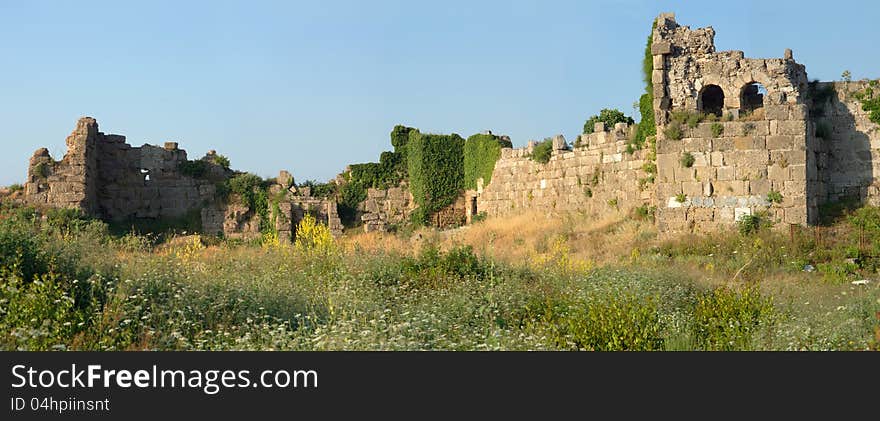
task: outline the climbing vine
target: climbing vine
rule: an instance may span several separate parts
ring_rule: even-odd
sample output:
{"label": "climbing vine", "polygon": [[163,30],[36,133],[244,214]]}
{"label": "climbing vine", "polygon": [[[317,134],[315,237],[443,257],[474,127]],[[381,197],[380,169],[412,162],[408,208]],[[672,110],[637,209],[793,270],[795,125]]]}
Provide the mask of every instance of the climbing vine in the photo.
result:
{"label": "climbing vine", "polygon": [[464,186],[464,174],[463,151],[465,140],[456,134],[447,135],[431,134],[423,134],[416,130],[411,130],[407,147],[408,169],[410,184],[410,190],[417,208],[412,214],[412,221],[417,224],[425,224],[429,215],[453,203]]}
{"label": "climbing vine", "polygon": [[652,81],[653,65],[653,56],[651,51],[651,47],[653,43],[653,33],[657,24],[655,20],[652,26],[651,33],[647,39],[646,45],[643,58],[642,72],[645,85],[645,93],[640,97],[638,102],[641,119],[637,127],[635,136],[632,142],[637,148],[641,148],[649,137],[656,135],[655,117],[653,107],[653,85]]}
{"label": "climbing vine", "polygon": [[496,161],[501,157],[501,148],[506,147],[513,147],[510,141],[491,134],[476,134],[469,137],[464,144],[464,189],[476,189],[477,185],[477,179],[483,178],[483,185],[489,185]]}

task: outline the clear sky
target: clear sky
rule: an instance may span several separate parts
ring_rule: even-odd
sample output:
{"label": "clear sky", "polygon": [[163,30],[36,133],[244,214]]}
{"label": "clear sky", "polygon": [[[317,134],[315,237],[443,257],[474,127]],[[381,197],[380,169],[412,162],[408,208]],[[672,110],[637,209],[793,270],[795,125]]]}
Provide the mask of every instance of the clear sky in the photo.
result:
{"label": "clear sky", "polygon": [[642,90],[640,63],[652,19],[661,11],[674,11],[680,25],[715,27],[717,50],[743,50],[748,57],[781,57],[785,48],[791,48],[812,79],[835,80],[848,68],[855,79],[880,77],[877,20],[880,2],[866,1],[839,7],[826,1],[590,1],[272,1],[78,1],[0,0],[0,113],[5,116],[0,157],[0,186],[25,180],[27,160],[36,148],[46,145],[57,160],[64,156],[64,140],[80,115],[97,117],[102,132],[124,134],[132,145],[177,141],[196,159],[212,148],[230,157],[234,168],[269,176],[288,168],[298,181],[330,179],[349,163],[375,161],[381,151],[390,149],[389,133],[395,124],[405,124],[426,131],[468,135],[488,129],[510,135],[515,145],[561,133],[569,140],[580,132],[585,118],[608,106],[630,113]]}

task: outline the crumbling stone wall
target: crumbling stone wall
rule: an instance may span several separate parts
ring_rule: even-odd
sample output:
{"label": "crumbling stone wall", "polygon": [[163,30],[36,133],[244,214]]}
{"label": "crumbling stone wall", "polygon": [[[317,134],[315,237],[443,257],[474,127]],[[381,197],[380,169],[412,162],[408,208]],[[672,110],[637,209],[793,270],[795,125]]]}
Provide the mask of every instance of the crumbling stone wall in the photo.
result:
{"label": "crumbling stone wall", "polygon": [[138,218],[179,218],[200,208],[215,197],[215,186],[211,181],[196,179],[180,173],[179,165],[187,160],[186,151],[177,148],[177,143],[167,142],[164,148],[151,145],[133,147],[126,143],[124,136],[101,133],[95,118],[85,117],[79,120],[75,129],[67,139],[67,152],[61,161],[54,161],[45,147],[36,151],[30,162],[25,199],[31,203],[56,207],[79,208],[89,215],[112,221],[122,221]]}
{"label": "crumbling stone wall", "polygon": [[[188,161],[186,151],[178,148],[178,143],[166,142],[163,147],[146,144],[140,147],[131,147],[123,136],[101,133],[94,118],[82,117],[67,140],[67,152],[61,161],[54,161],[46,148],[38,149],[31,158],[23,201],[34,205],[79,209],[88,215],[109,221],[170,220],[187,217],[200,218],[202,231],[211,234],[223,234],[230,237],[255,237],[260,235],[260,221],[255,209],[250,209],[239,200],[218,195],[217,186],[234,174],[214,163],[213,150],[204,159],[203,173],[196,177],[186,174],[181,166]],[[296,226],[306,212],[328,225],[334,235],[341,234],[342,226],[338,216],[335,200],[312,197],[307,189],[297,190],[292,175],[282,170],[270,192],[273,196],[276,228],[282,241],[293,238]]]}
{"label": "crumbling stone wall", "polygon": [[862,109],[861,102],[853,95],[868,88],[868,83],[863,81],[817,83],[813,90],[815,93],[827,93],[820,97],[816,94],[812,106],[812,125],[811,138],[815,144],[813,149],[819,177],[813,188],[813,193],[820,204],[845,200],[853,200],[874,205],[880,205],[880,126],[870,121],[868,113]]}
{"label": "crumbling stone wall", "polygon": [[529,157],[534,147],[534,141],[527,148],[505,148],[493,171],[491,183],[476,190],[476,214],[485,212],[489,215],[503,215],[530,210],[546,212],[559,211],[580,211],[596,217],[611,213],[626,212],[634,207],[649,205],[654,200],[649,180],[651,175],[644,170],[648,150],[639,150],[628,154],[626,140],[632,128],[623,123],[618,124],[610,132],[605,132],[602,123],[597,123],[596,133],[581,136],[577,146],[570,151],[563,136],[555,136],[553,151],[549,162],[545,164],[534,161]]}
{"label": "crumbling stone wall", "polygon": [[[652,37],[654,106],[657,125],[657,186],[658,224],[661,230],[703,229],[708,230],[731,224],[745,216],[766,210],[775,221],[794,224],[816,223],[817,203],[815,199],[808,200],[808,184],[818,179],[815,162],[808,162],[810,144],[807,138],[809,124],[806,103],[807,78],[804,66],[795,62],[789,50],[780,59],[747,59],[741,51],[715,52],[712,27],[694,30],[676,24],[673,15],[665,14],[659,17]],[[679,139],[671,139],[665,131],[674,123],[673,112],[717,113],[724,123],[700,123],[694,129],[681,124],[682,134]],[[756,81],[766,88],[767,94],[763,96],[763,109],[746,115],[743,111],[754,104],[742,102]],[[771,190],[783,194],[783,203],[770,204],[767,195]],[[681,165],[683,153],[691,153],[696,160],[691,168]],[[711,131],[713,124],[723,124],[723,132],[717,135]],[[706,96],[707,92],[720,92],[724,97]],[[712,109],[709,103],[716,100],[720,108]]]}
{"label": "crumbling stone wall", "polygon": [[367,199],[359,204],[358,211],[366,232],[377,231],[383,232],[387,230],[389,225],[402,224],[408,221],[409,216],[414,207],[413,199],[406,182],[402,182],[399,186],[386,189],[379,189],[371,188],[367,190]]}

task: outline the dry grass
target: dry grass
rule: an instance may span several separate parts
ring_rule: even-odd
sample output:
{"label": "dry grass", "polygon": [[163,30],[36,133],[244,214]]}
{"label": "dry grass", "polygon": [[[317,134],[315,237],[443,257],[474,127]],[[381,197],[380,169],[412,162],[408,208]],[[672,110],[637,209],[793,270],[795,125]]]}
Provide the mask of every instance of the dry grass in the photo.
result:
{"label": "dry grass", "polygon": [[530,262],[552,253],[558,252],[560,247],[564,248],[569,258],[598,265],[628,261],[635,255],[639,255],[650,242],[658,235],[652,223],[619,216],[595,219],[577,213],[551,214],[533,212],[512,216],[496,217],[451,231],[439,232],[428,230],[418,230],[409,240],[399,235],[384,233],[361,233],[348,235],[341,241],[345,248],[375,252],[380,251],[393,251],[403,253],[417,252],[423,243],[430,243],[442,249],[448,249],[458,246],[471,246],[478,253],[506,263],[519,263]]}

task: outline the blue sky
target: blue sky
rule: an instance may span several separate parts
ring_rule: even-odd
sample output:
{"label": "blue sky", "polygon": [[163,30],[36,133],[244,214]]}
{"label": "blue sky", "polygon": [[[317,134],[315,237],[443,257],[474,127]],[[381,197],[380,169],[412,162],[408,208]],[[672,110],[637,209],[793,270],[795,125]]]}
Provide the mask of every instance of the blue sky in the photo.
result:
{"label": "blue sky", "polygon": [[57,160],[64,155],[64,140],[80,115],[97,117],[103,132],[125,134],[132,145],[177,141],[196,159],[212,148],[230,157],[234,168],[269,176],[288,168],[299,182],[309,179],[328,180],[350,163],[375,161],[381,151],[390,149],[389,132],[398,123],[428,131],[468,135],[488,129],[511,136],[515,146],[562,132],[569,140],[579,133],[586,118],[607,106],[630,112],[642,89],[640,61],[652,18],[662,11],[675,11],[679,23],[693,27],[714,26],[718,50],[742,50],[750,57],[781,57],[785,48],[792,48],[797,61],[806,64],[810,79],[835,80],[848,68],[855,78],[880,77],[876,19],[880,14],[878,2],[848,5],[844,11],[825,2],[795,1],[728,2],[584,1],[272,1],[150,2],[28,1],[0,0],[0,112],[4,117],[0,163],[0,185],[23,181],[29,156],[38,147],[47,146]]}

